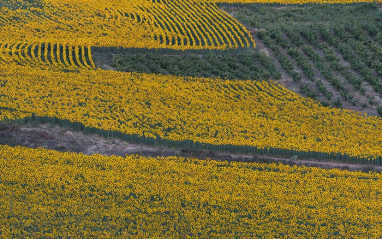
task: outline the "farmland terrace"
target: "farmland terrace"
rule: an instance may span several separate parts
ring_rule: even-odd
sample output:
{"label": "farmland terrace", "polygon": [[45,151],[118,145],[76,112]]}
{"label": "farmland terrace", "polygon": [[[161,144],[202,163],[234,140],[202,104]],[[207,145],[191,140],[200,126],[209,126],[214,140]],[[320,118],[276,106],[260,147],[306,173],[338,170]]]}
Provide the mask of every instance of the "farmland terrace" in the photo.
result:
{"label": "farmland terrace", "polygon": [[363,4],[337,5],[330,4],[310,5],[248,4],[219,4],[220,8],[228,13],[239,21],[251,32],[256,44],[256,48],[240,48],[236,50],[221,51],[217,50],[196,50],[179,51],[164,49],[147,50],[143,49],[92,48],[95,66],[105,69],[112,70],[167,74],[183,76],[212,77],[218,77],[230,79],[254,79],[258,80],[273,79],[287,88],[306,97],[312,98],[319,101],[325,106],[350,109],[371,115],[382,114],[382,60],[382,33],[378,30],[382,28],[382,14],[381,7],[375,3],[361,3]]}

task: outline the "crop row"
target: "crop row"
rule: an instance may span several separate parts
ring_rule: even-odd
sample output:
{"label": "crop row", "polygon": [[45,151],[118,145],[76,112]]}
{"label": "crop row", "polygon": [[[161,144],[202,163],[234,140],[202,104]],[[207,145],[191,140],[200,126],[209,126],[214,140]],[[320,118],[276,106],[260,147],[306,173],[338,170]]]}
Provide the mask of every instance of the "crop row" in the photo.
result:
{"label": "crop row", "polygon": [[311,238],[315,237],[326,238],[335,235],[347,238],[376,237],[382,234],[381,225],[382,176],[378,173],[369,173],[334,170],[327,170],[311,167],[291,167],[286,165],[228,162],[176,157],[145,158],[134,155],[123,157],[95,155],[89,156],[73,153],[61,153],[56,151],[18,147],[0,146],[0,228],[1,236],[7,238],[34,237],[111,237],[168,238],[255,237],[279,237],[283,235]]}
{"label": "crop row", "polygon": [[337,153],[364,158],[382,156],[381,147],[381,136],[382,126],[380,118],[363,116],[357,112],[323,107],[315,101],[304,98],[275,83],[260,81],[243,81],[171,76],[137,73],[127,73],[99,70],[83,70],[79,73],[47,71],[14,65],[9,65],[0,69],[0,110],[0,120],[20,118],[24,116],[53,117],[80,123],[88,127],[121,132],[127,134],[133,134],[176,141],[186,140],[217,145],[242,145],[260,148],[278,148],[308,152]]}
{"label": "crop row", "polygon": [[203,1],[219,3],[225,3],[234,4],[232,3],[238,4],[255,3],[270,4],[268,3],[285,4],[344,4],[372,2],[380,3],[382,1],[380,0],[200,0],[198,1]]}
{"label": "crop row", "polygon": [[56,0],[42,3],[43,7],[25,0],[21,6],[19,1],[12,0],[0,10],[0,21],[2,41],[9,42],[19,41],[40,43],[49,42],[66,42],[70,45],[80,45],[104,47],[112,46],[117,47],[152,48],[169,48],[181,50],[194,49],[217,49],[254,47],[254,42],[249,33],[242,25],[229,15],[219,10],[215,3],[202,2],[189,0],[181,1],[154,1],[138,0],[130,1],[104,0],[100,1],[92,0],[80,3],[72,0],[60,1]]}
{"label": "crop row", "polygon": [[11,64],[25,65],[42,67],[57,68],[75,68],[94,69],[95,67],[91,54],[91,48],[83,46],[72,46],[55,43],[45,43],[33,44],[20,42],[11,44],[0,42],[0,64],[6,65]]}

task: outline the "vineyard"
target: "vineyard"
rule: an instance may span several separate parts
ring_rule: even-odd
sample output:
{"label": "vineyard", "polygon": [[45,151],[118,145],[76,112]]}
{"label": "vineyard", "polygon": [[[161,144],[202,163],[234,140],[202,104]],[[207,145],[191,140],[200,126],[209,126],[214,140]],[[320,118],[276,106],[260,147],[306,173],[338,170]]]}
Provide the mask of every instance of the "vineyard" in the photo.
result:
{"label": "vineyard", "polygon": [[[261,5],[253,5],[251,9],[238,5],[222,7],[227,11],[234,12],[241,22],[245,23],[248,28],[255,32],[254,36],[256,40],[273,60],[273,65],[277,65],[282,75],[282,84],[291,90],[320,101],[325,105],[340,108],[353,109],[373,115],[378,115],[378,106],[382,104],[382,36],[380,30],[382,26],[382,15],[376,4],[363,4],[362,5],[336,6],[329,7],[324,5],[315,7],[305,6],[295,7],[293,12],[287,9],[278,9],[277,7]],[[314,22],[308,26],[306,22]],[[382,107],[379,112],[382,114]]]}
{"label": "vineyard", "polygon": [[242,51],[233,50],[217,51],[210,50],[206,51],[188,51],[184,52],[164,50],[149,50],[145,49],[141,50],[133,49],[120,50],[113,54],[106,57],[102,49],[95,48],[93,52],[93,58],[95,63],[98,67],[102,68],[108,65],[119,71],[129,72],[150,73],[183,76],[215,78],[222,78],[234,80],[263,79],[281,79],[281,74],[272,63],[271,59],[265,54],[254,49]]}
{"label": "vineyard", "polygon": [[[82,0],[7,0],[0,2],[0,238],[253,238],[381,238],[382,142],[382,8],[380,1],[323,0],[276,1],[236,0]],[[85,135],[89,140],[87,154],[74,138]],[[100,150],[94,135],[104,140],[108,150]],[[61,136],[68,145],[53,144],[49,146],[40,142],[59,141]],[[118,152],[113,144],[117,140],[122,143]],[[157,154],[164,148],[170,149],[165,156]],[[337,162],[343,170],[331,169]]]}

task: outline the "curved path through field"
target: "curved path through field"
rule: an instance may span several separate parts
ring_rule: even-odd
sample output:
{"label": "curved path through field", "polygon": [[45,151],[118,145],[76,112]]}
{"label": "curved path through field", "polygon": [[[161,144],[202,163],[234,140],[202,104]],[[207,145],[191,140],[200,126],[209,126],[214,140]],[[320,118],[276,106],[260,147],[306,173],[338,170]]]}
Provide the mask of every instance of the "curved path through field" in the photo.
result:
{"label": "curved path through field", "polygon": [[153,157],[160,156],[172,156],[193,157],[201,159],[209,158],[215,160],[221,160],[247,162],[279,163],[299,166],[303,165],[311,167],[318,167],[326,169],[336,169],[355,171],[361,170],[366,172],[371,171],[382,172],[382,166],[359,164],[343,163],[332,161],[319,161],[312,159],[287,158],[262,155],[254,155],[236,154],[223,152],[196,150],[191,150],[161,146],[151,146],[140,144],[131,143],[115,138],[105,138],[95,134],[87,134],[80,132],[75,132],[68,128],[64,128],[54,125],[48,124],[26,125],[22,126],[16,125],[9,126],[4,124],[0,124],[0,144],[4,144],[14,146],[19,145],[34,148],[41,147],[54,150],[63,151],[81,152],[87,155],[97,154],[123,156],[127,154],[136,154]]}

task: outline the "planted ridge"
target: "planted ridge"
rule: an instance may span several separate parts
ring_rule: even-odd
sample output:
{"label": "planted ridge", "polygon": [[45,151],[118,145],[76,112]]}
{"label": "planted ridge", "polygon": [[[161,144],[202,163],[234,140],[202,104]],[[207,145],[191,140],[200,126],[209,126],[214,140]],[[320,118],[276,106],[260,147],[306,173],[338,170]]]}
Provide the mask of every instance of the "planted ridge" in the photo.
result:
{"label": "planted ridge", "polygon": [[27,43],[23,42],[11,43],[0,42],[0,64],[5,65],[15,63],[19,65],[36,67],[49,68],[53,67],[57,68],[68,68],[91,69],[96,69],[91,55],[91,48],[87,46],[71,46],[66,44],[52,43]]}

